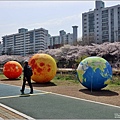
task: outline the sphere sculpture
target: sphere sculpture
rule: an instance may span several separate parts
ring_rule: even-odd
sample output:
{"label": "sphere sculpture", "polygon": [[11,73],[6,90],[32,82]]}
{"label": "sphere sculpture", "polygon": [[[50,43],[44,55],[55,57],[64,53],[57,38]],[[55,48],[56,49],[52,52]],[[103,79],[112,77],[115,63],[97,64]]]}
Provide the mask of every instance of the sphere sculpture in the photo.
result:
{"label": "sphere sculpture", "polygon": [[91,90],[99,90],[107,86],[110,81],[112,77],[112,69],[110,64],[104,59],[100,57],[96,57],[97,56],[93,57],[90,57],[86,58],[80,62],[80,64],[78,66],[77,71],[77,75],[78,79],[82,85]]}
{"label": "sphere sculpture", "polygon": [[33,74],[31,78],[32,78],[32,80],[38,83],[44,83],[48,82],[53,79],[56,74],[57,68],[56,62],[55,61],[50,55],[46,54],[35,54],[35,55],[31,57],[28,63],[32,68],[33,72]]}
{"label": "sphere sculpture", "polygon": [[4,64],[3,69],[3,73],[7,78],[11,79],[15,79],[19,77],[22,73],[22,67],[18,62],[14,61],[8,61],[8,62]]}

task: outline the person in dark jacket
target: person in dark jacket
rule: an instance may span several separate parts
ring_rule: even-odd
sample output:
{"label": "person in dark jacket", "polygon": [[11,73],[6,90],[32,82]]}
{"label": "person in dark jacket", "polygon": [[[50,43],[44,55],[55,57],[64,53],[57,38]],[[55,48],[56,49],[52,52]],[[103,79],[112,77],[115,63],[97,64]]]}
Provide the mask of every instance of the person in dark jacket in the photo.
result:
{"label": "person in dark jacket", "polygon": [[24,72],[23,79],[22,89],[20,90],[23,95],[24,93],[25,87],[26,81],[27,81],[29,85],[31,90],[30,89],[30,94],[33,94],[33,89],[31,81],[31,76],[27,74],[29,73],[27,72],[29,65],[28,66],[28,62],[27,59],[24,63],[24,67],[23,74]]}

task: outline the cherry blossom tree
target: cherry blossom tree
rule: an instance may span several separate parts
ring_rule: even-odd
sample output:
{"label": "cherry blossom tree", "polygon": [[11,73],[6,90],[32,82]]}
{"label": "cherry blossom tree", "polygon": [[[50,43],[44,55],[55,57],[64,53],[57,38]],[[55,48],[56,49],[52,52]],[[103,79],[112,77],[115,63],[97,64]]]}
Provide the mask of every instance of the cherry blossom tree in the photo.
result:
{"label": "cherry blossom tree", "polygon": [[[84,45],[86,46],[79,45],[73,46],[69,45],[65,45],[60,48],[56,49],[49,49],[43,50],[39,50],[38,53],[45,53],[51,55],[56,61],[58,65],[58,68],[61,64],[61,67],[72,67],[73,64],[77,64],[82,60],[87,57],[92,56],[97,56],[102,57],[108,61],[113,67],[117,65],[120,65],[120,42],[108,43],[110,42],[106,42],[102,44],[97,44],[91,43],[91,45]],[[23,61],[27,59],[28,60],[34,54],[27,56],[23,57],[18,55],[1,55],[0,58],[0,63],[2,66],[8,61],[13,60],[17,61],[22,64],[23,64]]]}

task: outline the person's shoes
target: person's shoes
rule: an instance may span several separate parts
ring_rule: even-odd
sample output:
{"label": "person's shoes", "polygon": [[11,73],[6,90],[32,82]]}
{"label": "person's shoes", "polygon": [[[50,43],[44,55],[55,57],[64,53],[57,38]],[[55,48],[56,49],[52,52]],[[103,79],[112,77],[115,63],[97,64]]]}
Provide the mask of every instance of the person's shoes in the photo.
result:
{"label": "person's shoes", "polygon": [[24,91],[20,90],[21,94],[24,94]]}
{"label": "person's shoes", "polygon": [[30,93],[31,94],[33,94],[32,90]]}

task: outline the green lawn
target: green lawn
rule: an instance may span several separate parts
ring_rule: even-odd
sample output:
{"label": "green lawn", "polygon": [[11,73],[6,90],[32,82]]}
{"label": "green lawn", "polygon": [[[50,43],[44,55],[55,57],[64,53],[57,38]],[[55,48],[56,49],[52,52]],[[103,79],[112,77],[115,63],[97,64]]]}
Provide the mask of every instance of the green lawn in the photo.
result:
{"label": "green lawn", "polygon": [[[79,85],[80,84],[78,80],[77,79],[76,75],[74,74],[68,74],[70,75],[66,74],[57,74],[52,81],[53,82],[57,84],[57,85],[61,84],[59,85],[66,85],[64,84],[71,85]],[[108,85],[108,86],[103,89],[116,90],[120,90],[120,76],[118,75],[113,75],[112,80]]]}
{"label": "green lawn", "polygon": [[[76,74],[56,74],[56,76],[50,81],[57,85],[79,85],[80,84],[78,80],[77,81],[77,77]],[[103,88],[105,89],[114,90],[120,90],[120,75],[115,75],[117,76],[113,75],[112,80],[107,87]],[[1,72],[0,75],[0,80],[3,79],[7,79],[7,77],[5,77]],[[20,79],[22,80],[23,76],[22,74]]]}

